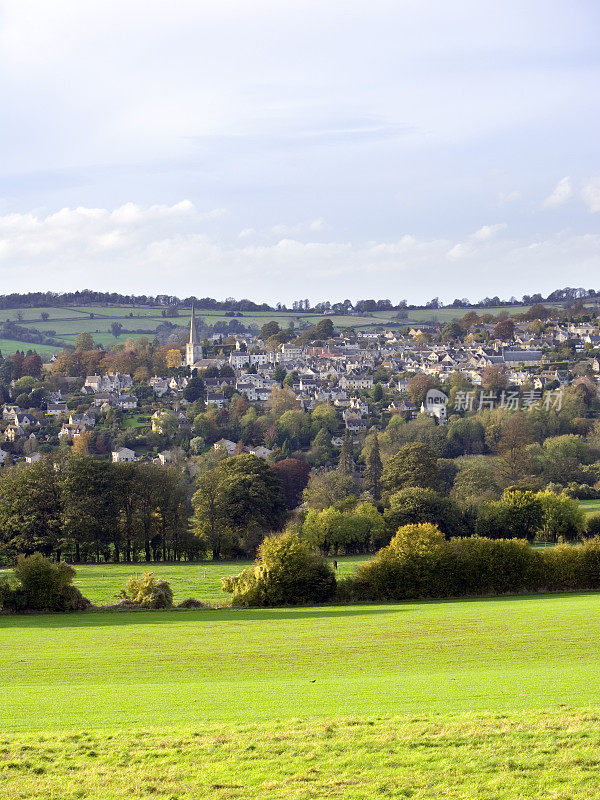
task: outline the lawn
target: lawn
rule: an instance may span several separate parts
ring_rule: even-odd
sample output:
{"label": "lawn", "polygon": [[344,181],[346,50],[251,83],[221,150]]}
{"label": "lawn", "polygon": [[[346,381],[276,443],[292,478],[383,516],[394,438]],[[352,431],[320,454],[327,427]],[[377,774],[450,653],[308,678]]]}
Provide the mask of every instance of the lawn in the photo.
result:
{"label": "lawn", "polygon": [[600,594],[569,594],[456,601],[291,609],[113,613],[0,617],[0,701],[4,726],[0,739],[0,796],[14,798],[178,798],[369,798],[382,796],[428,798],[591,798],[600,792],[600,716],[595,712],[600,698]]}

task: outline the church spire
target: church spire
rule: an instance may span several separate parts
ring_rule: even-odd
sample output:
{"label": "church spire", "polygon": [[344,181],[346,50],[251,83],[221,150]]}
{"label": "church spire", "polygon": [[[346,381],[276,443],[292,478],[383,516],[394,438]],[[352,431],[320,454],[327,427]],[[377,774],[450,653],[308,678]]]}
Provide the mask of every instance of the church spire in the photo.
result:
{"label": "church spire", "polygon": [[193,304],[192,307],[190,321],[190,329],[189,340],[186,346],[185,365],[192,367],[203,358],[203,351],[202,346],[198,337],[196,326],[195,311]]}
{"label": "church spire", "polygon": [[195,319],[194,305],[192,304],[190,323],[190,328],[189,345],[198,345],[198,340]]}

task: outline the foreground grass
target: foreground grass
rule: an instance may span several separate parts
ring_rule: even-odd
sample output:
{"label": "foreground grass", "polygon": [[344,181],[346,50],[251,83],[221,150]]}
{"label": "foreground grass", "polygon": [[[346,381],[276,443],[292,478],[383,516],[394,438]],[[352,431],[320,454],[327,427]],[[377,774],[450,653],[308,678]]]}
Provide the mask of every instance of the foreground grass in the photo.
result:
{"label": "foreground grass", "polygon": [[533,708],[592,707],[600,702],[600,594],[566,595],[317,608],[164,612],[110,612],[0,617],[0,711],[3,731],[35,731],[89,729],[115,730],[147,726],[267,723],[280,719],[349,716],[366,717],[500,711],[507,713]]}
{"label": "foreground grass", "polygon": [[215,725],[183,729],[146,727],[109,733],[87,731],[23,736],[0,735],[0,796],[14,800],[74,800],[78,798],[121,800],[156,797],[178,800],[246,798],[378,798],[382,797],[451,798],[458,800],[488,800],[525,798],[545,800],[589,800],[600,792],[600,714],[565,710],[530,714],[468,714],[442,718],[423,715],[395,718],[329,718],[317,721],[288,720],[265,724]]}
{"label": "foreground grass", "polygon": [[0,798],[14,800],[140,800],[155,796],[171,800],[239,800],[408,797],[424,800],[584,800],[600,796],[600,595],[592,593],[362,606],[283,609],[33,615],[0,617]]}

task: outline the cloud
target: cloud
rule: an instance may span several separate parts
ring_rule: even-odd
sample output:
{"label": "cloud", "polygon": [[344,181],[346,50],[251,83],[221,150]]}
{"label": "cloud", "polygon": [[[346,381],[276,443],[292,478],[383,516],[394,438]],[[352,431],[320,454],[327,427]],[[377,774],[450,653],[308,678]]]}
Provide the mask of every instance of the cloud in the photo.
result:
{"label": "cloud", "polygon": [[559,181],[549,196],[544,200],[543,205],[544,208],[556,208],[561,206],[567,202],[573,195],[570,176],[566,176]]}
{"label": "cloud", "polygon": [[482,226],[477,230],[468,236],[464,242],[460,242],[456,244],[445,253],[446,258],[451,261],[457,261],[477,255],[485,244],[495,239],[500,232],[506,230],[508,227],[506,223],[497,223],[495,224]]}
{"label": "cloud", "polygon": [[445,299],[466,296],[476,299],[490,294],[509,295],[535,291],[549,291],[563,285],[567,268],[570,282],[582,286],[595,268],[600,247],[600,235],[562,233],[539,238],[498,235],[507,229],[505,222],[483,226],[457,243],[442,236],[419,236],[405,234],[391,240],[352,241],[324,240],[321,230],[306,240],[289,235],[259,243],[233,233],[228,240],[214,221],[223,214],[219,210],[202,213],[186,201],[172,205],[141,206],[128,203],[113,209],[85,207],[65,208],[53,213],[10,213],[0,217],[0,279],[4,292],[39,290],[71,290],[86,286],[100,290],[150,294],[163,293],[219,297],[234,296],[274,302],[309,296],[312,300],[385,296],[396,301],[404,296],[421,303],[435,294]]}
{"label": "cloud", "polygon": [[507,223],[499,223],[492,225],[485,225],[478,229],[472,236],[473,239],[480,241],[485,241],[493,238],[501,231],[507,228]]}
{"label": "cloud", "polygon": [[330,230],[331,226],[322,218],[318,218],[308,222],[302,222],[294,224],[279,224],[270,228],[270,233],[277,237],[289,237],[300,236],[312,233],[320,233]]}
{"label": "cloud", "polygon": [[591,213],[596,213],[600,212],[600,177],[590,179],[582,188],[582,198]]}
{"label": "cloud", "polygon": [[506,192],[501,192],[499,196],[499,202],[502,204],[512,203],[520,200],[522,196],[521,191],[517,190]]}

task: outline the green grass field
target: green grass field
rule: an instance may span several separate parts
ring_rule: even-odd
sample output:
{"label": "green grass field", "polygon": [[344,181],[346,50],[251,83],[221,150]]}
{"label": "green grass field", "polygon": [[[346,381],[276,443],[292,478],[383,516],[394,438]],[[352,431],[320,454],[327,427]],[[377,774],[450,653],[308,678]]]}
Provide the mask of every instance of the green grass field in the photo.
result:
{"label": "green grass field", "polygon": [[[179,602],[189,597],[194,597],[210,604],[223,604],[229,600],[231,596],[221,590],[221,578],[232,574],[236,574],[253,562],[250,561],[178,563],[129,564],[77,565],[75,583],[88,598],[96,605],[113,604],[119,591],[124,588],[128,579],[132,575],[138,576],[147,571],[152,571],[159,577],[169,581],[173,590],[175,603]],[[369,556],[338,557],[338,576],[342,577],[353,572],[357,565]],[[12,569],[0,569],[0,578],[8,578],[12,573]]]}
{"label": "green grass field", "polygon": [[581,507],[585,514],[600,513],[600,500],[588,500],[584,501],[580,501]]}
{"label": "green grass field", "polygon": [[[125,340],[127,333],[115,338],[110,331],[111,323],[117,321],[129,330],[147,330],[150,336],[165,319],[162,315],[163,307],[97,306],[12,309],[0,310],[0,323],[9,319],[21,325],[33,327],[41,331],[55,330],[57,338],[72,345],[78,333],[90,331],[97,343],[107,347]],[[363,316],[343,316],[329,315],[338,330],[351,326],[360,329],[375,328],[379,326],[417,325],[424,322],[437,321],[442,324],[459,318],[465,313],[465,309],[444,308],[440,309],[419,309],[409,310],[407,319],[399,321],[395,319],[397,311],[379,311]],[[287,327],[291,321],[297,326],[303,323],[315,324],[322,319],[322,315],[288,312],[244,312],[239,321],[246,324],[250,323],[260,326],[271,320],[277,320],[282,327]],[[210,324],[231,320],[222,311],[198,308],[196,314]],[[503,308],[478,309],[480,313],[496,314],[502,311],[511,315],[528,310],[523,306],[508,306]],[[171,322],[183,326],[187,324],[189,311],[182,309],[178,317],[170,318]],[[22,343],[8,342],[0,348],[8,354],[22,348]],[[41,345],[36,347],[40,355],[51,355],[56,349]],[[49,314],[48,320],[42,320],[41,313]],[[142,334],[131,334],[135,337]]]}
{"label": "green grass field", "polygon": [[54,347],[49,345],[35,344],[0,338],[0,352],[6,356],[11,355],[18,351],[26,352],[31,349],[36,351],[42,358],[51,356],[55,353],[61,353],[61,348]]}
{"label": "green grass field", "polygon": [[600,594],[569,594],[473,600],[291,609],[113,613],[0,617],[0,705],[3,723],[0,738],[0,798],[100,798],[108,800],[154,796],[182,800],[201,798],[373,798],[382,796],[428,798],[535,798],[584,800],[600,793],[600,669]]}

